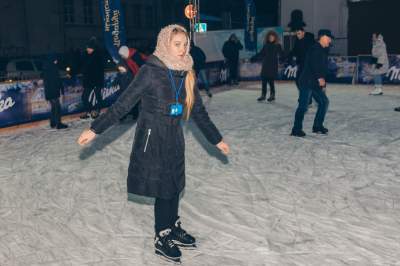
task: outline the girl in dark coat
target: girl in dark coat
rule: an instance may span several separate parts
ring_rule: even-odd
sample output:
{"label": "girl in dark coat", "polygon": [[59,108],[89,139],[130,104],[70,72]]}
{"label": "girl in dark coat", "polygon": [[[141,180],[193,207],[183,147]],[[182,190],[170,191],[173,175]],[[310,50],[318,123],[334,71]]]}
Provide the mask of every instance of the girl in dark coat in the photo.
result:
{"label": "girl in dark coat", "polygon": [[191,117],[196,123],[209,142],[216,146],[225,154],[229,153],[229,148],[208,115],[198,91],[193,70],[193,61],[189,53],[189,38],[186,30],[178,25],[169,25],[160,31],[155,52],[140,69],[134,80],[108,111],[93,122],[90,129],[84,131],[77,142],[81,145],[87,144],[121,118],[140,100],[142,105],[139,115],[129,167],[127,185],[128,193],[132,193],[156,198],[155,205],[155,247],[156,253],[174,261],[180,261],[181,253],[178,247],[195,247],[195,239],[183,230],[178,216],[179,196],[185,185],[185,145],[181,120]]}
{"label": "girl in dark coat", "polygon": [[267,83],[269,84],[271,92],[268,101],[275,101],[275,86],[274,82],[278,75],[278,70],[279,58],[282,54],[282,50],[277,34],[273,31],[269,31],[266,36],[264,41],[264,45],[261,51],[250,59],[253,61],[258,60],[262,60],[262,68],[261,72],[262,84],[262,95],[258,99],[258,101],[265,101],[267,92]]}
{"label": "girl in dark coat", "polygon": [[69,127],[61,122],[61,107],[59,99],[61,91],[64,95],[64,90],[63,86],[62,81],[59,74],[59,70],[57,66],[58,64],[58,60],[54,54],[49,54],[46,61],[44,65],[43,72],[42,74],[46,100],[50,102],[51,107],[50,126],[52,128],[63,129]]}

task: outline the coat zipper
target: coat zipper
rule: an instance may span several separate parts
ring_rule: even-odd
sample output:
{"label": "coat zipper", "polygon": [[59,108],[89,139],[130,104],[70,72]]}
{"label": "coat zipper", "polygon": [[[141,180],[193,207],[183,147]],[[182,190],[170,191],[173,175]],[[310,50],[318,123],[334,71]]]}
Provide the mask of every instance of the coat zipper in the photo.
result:
{"label": "coat zipper", "polygon": [[151,129],[148,129],[147,137],[144,149],[144,152],[146,152],[148,144],[149,139],[151,134]]}

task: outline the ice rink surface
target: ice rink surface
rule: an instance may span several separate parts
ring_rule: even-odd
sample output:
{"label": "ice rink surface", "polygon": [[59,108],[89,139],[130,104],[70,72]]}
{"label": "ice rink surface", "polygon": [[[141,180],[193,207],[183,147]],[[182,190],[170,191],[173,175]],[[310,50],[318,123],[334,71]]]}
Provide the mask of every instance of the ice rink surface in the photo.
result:
{"label": "ice rink surface", "polygon": [[[207,143],[192,123],[185,124],[187,184],[180,206],[183,227],[197,238],[199,248],[194,251],[183,251],[182,265],[238,266],[279,265],[400,265],[400,114],[392,110],[400,104],[400,87],[386,88],[384,96],[368,96],[368,87],[332,85],[327,89],[331,102],[325,125],[330,129],[329,136],[312,135],[311,130],[315,107],[306,115],[304,130],[309,134],[303,139],[289,136],[297,100],[297,91],[293,84],[277,84],[277,101],[273,104],[257,102],[259,83],[243,83],[239,88],[215,94],[211,101],[204,99],[211,117],[233,150],[227,159]],[[127,200],[126,178],[135,125],[129,121],[119,124],[97,138],[90,147],[81,148],[75,143],[80,132],[89,125],[89,121],[75,121],[64,131],[49,130],[47,126],[16,133],[0,135],[0,266],[54,265],[67,266],[170,265],[154,255],[153,240],[153,208],[151,199],[134,197]]]}

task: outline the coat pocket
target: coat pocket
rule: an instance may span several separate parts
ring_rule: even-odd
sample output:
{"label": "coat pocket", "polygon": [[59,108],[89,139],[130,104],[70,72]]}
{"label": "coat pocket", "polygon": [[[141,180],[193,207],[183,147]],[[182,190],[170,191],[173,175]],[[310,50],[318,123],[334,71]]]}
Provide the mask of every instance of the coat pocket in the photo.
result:
{"label": "coat pocket", "polygon": [[148,148],[149,141],[151,134],[151,129],[148,129],[147,131],[146,140],[144,148],[144,154],[147,150],[147,146]]}

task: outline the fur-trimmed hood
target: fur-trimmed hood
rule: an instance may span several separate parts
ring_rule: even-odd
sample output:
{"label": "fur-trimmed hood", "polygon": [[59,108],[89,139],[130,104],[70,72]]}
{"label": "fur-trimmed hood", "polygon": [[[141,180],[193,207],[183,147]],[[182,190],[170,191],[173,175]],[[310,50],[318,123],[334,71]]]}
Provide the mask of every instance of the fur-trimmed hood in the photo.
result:
{"label": "fur-trimmed hood", "polygon": [[184,58],[181,60],[176,60],[176,58],[170,55],[168,51],[168,47],[170,43],[171,37],[173,30],[177,28],[185,32],[187,32],[185,28],[181,26],[176,24],[172,24],[165,27],[161,29],[160,33],[158,35],[157,41],[157,45],[154,53],[153,54],[163,62],[169,69],[173,70],[184,71],[188,71],[192,70],[193,66],[193,60],[189,53],[190,47],[190,41],[188,38],[188,44]]}

